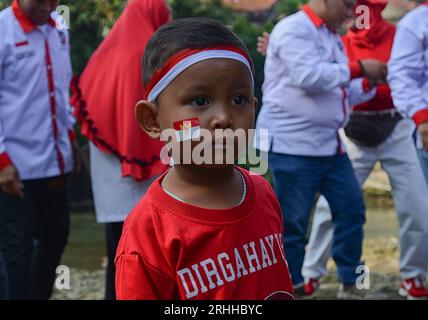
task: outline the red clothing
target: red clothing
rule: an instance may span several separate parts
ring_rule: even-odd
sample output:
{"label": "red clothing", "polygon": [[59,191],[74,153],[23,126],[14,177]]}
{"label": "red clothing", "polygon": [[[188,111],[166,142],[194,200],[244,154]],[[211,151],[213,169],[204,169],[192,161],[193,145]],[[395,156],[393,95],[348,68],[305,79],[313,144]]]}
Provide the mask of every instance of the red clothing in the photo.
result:
{"label": "red clothing", "polygon": [[[369,7],[370,13],[370,24],[369,29],[350,29],[347,34],[343,39],[349,60],[353,62],[364,59],[372,58],[387,63],[389,59],[395,34],[396,27],[384,20],[381,14],[388,1],[378,0],[359,0],[357,5],[365,5]],[[353,110],[366,111],[376,111],[394,109],[390,88],[387,84],[378,85],[376,95],[372,100],[353,107]]]}
{"label": "red clothing", "polygon": [[163,176],[156,180],[125,222],[123,234],[119,244],[116,260],[116,293],[118,299],[205,299],[209,300],[242,299],[292,299],[292,285],[284,253],[282,240],[283,228],[281,210],[273,191],[265,179],[259,176],[251,175],[243,169],[239,169],[244,174],[247,186],[247,194],[243,203],[235,208],[223,210],[204,209],[183,203],[169,196],[161,187]]}
{"label": "red clothing", "polygon": [[75,107],[75,114],[82,126],[82,133],[101,150],[113,154],[119,158],[121,162],[123,176],[130,176],[137,180],[145,180],[161,173],[166,170],[159,157],[163,142],[151,139],[139,126],[135,118],[135,106],[137,102],[145,97],[142,79],[141,62],[146,44],[155,31],[170,20],[169,8],[164,0],[134,0],[129,1],[124,11],[109,34],[91,57],[77,85],[75,84],[72,102]]}

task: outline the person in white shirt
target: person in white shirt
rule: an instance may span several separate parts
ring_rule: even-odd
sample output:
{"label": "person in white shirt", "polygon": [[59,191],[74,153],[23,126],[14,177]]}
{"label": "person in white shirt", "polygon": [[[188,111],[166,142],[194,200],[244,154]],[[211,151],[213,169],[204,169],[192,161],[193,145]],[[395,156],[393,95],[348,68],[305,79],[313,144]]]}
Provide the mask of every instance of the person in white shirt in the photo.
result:
{"label": "person in white shirt", "polygon": [[[424,285],[428,264],[428,252],[425,248],[428,244],[428,188],[421,169],[412,137],[415,127],[411,119],[402,117],[394,106],[389,87],[385,84],[379,86],[375,98],[361,105],[353,106],[350,120],[342,137],[347,146],[349,156],[358,180],[362,186],[378,161],[387,174],[391,183],[393,197],[399,224],[400,275],[402,280],[399,289],[399,294],[409,299],[428,299],[428,290]],[[377,58],[387,62],[390,56],[397,27],[387,22],[381,15],[387,4],[387,0],[358,0],[359,5],[366,5],[370,10],[370,24],[368,29],[358,29],[353,25],[344,38],[345,45],[348,56],[351,60],[367,57]],[[327,273],[327,262],[330,256],[331,243],[333,236],[333,227],[329,208],[326,199],[321,196],[314,212],[310,239],[308,243],[302,272],[306,280],[305,291],[306,295],[314,295],[319,285],[319,279]],[[391,66],[390,70],[396,69],[397,65]],[[402,42],[398,46],[401,50]]]}
{"label": "person in white shirt", "polygon": [[391,58],[389,65],[389,80],[392,90],[392,94],[394,102],[399,110],[407,116],[413,119],[417,127],[417,142],[420,160],[424,170],[425,176],[428,182],[428,51],[427,47],[428,41],[428,2],[426,2],[409,13],[401,20],[398,26]]}
{"label": "person in white shirt", "polygon": [[[394,103],[399,111],[409,118],[412,118],[417,128],[417,143],[420,161],[424,171],[426,179],[428,183],[428,1],[424,1],[426,2],[410,12],[400,21],[398,25],[390,60],[388,66],[389,71],[388,78]],[[424,281],[421,281],[421,287]]]}
{"label": "person in white shirt", "polygon": [[392,91],[392,96],[397,109],[414,121],[418,129],[420,139],[418,147],[428,150],[428,50],[427,46],[428,42],[428,1],[406,15],[398,25],[390,60],[388,65],[389,71],[388,78]]}
{"label": "person in white shirt", "polygon": [[377,91],[371,88],[373,83],[385,81],[386,65],[372,59],[358,61],[350,65],[341,39],[336,31],[348,20],[354,17],[355,0],[312,0],[301,11],[282,20],[276,25],[270,36],[265,67],[265,81],[263,85],[263,105],[257,121],[257,129],[269,129],[268,147],[256,146],[262,151],[269,152],[269,166],[272,174],[275,189],[283,210],[285,235],[284,245],[296,294],[303,294],[304,280],[301,273],[306,243],[306,235],[311,209],[317,192],[323,193],[332,204],[333,219],[335,226],[333,245],[333,257],[338,267],[338,276],[342,285],[340,293],[344,295],[354,289],[357,276],[356,269],[360,264],[365,208],[362,194],[343,144],[339,137],[338,130],[345,125],[348,119],[350,105],[370,100]]}
{"label": "person in white shirt", "polygon": [[59,263],[68,238],[69,226],[69,215],[67,193],[67,182],[73,167],[77,170],[79,166],[77,147],[69,102],[69,86],[72,75],[68,34],[66,30],[57,28],[52,14],[59,1],[47,0],[14,0],[11,6],[0,12],[0,188],[0,243],[7,269],[10,299],[48,299],[52,292],[56,268]]}

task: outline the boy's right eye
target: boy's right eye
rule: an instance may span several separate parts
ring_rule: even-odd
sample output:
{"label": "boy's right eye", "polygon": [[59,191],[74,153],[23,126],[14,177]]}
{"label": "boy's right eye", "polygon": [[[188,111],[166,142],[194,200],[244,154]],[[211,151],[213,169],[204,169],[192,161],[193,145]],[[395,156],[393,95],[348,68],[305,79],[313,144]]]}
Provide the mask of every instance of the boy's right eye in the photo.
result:
{"label": "boy's right eye", "polygon": [[201,107],[207,105],[209,103],[207,99],[203,97],[198,97],[194,99],[191,102],[192,105],[194,106]]}

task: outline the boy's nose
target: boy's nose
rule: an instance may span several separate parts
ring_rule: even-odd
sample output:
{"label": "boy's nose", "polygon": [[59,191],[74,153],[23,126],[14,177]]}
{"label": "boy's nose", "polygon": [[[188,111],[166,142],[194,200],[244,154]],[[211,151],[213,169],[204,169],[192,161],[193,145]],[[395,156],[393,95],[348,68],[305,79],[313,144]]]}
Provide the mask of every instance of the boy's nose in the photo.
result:
{"label": "boy's nose", "polygon": [[221,108],[217,108],[217,109],[211,120],[211,121],[210,125],[213,130],[218,129],[227,129],[232,127],[232,122],[231,118],[224,108],[220,107]]}

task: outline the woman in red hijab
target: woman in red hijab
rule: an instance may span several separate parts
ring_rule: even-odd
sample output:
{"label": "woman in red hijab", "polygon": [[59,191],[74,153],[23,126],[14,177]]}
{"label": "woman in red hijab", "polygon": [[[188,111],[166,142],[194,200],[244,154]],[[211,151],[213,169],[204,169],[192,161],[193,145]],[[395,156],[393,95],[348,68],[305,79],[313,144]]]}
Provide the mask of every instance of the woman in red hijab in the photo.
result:
{"label": "woman in red hijab", "polygon": [[162,173],[167,167],[160,161],[160,153],[163,143],[151,139],[140,129],[135,119],[134,108],[137,102],[145,96],[142,79],[141,61],[146,43],[156,30],[171,19],[170,10],[165,0],[131,0],[108,35],[91,57],[79,81],[75,83],[72,101],[75,108],[75,115],[81,125],[82,134],[90,140],[91,173],[92,185],[97,221],[106,224],[106,235],[108,259],[106,289],[106,299],[115,299],[114,280],[115,271],[114,260],[117,245],[121,235],[123,223],[127,215],[144,194],[153,179]]}
{"label": "woman in red hijab", "polygon": [[[388,175],[392,188],[392,192],[399,223],[400,259],[400,273],[402,280],[399,290],[400,295],[409,299],[428,299],[428,291],[424,285],[428,264],[428,233],[428,219],[427,215],[428,205],[428,190],[412,138],[415,124],[409,119],[403,119],[394,106],[389,86],[385,83],[377,85],[377,94],[372,100],[353,107],[350,120],[343,136],[356,176],[362,186],[378,160]],[[381,14],[387,4],[387,0],[359,0],[357,6],[365,6],[359,8],[355,25],[351,28],[343,39],[350,62],[365,59],[376,59],[386,63],[390,58],[396,27],[385,20]],[[305,291],[306,295],[312,295],[318,287],[318,279],[327,273],[326,264],[331,254],[331,245],[333,234],[331,213],[326,200],[322,197],[318,204],[312,227],[311,235],[302,272],[306,279]],[[366,13],[369,9],[369,25],[365,27],[362,14]],[[344,293],[343,298],[352,297],[352,292]]]}

